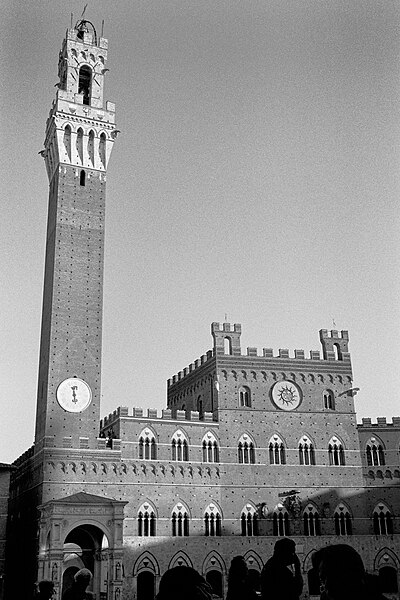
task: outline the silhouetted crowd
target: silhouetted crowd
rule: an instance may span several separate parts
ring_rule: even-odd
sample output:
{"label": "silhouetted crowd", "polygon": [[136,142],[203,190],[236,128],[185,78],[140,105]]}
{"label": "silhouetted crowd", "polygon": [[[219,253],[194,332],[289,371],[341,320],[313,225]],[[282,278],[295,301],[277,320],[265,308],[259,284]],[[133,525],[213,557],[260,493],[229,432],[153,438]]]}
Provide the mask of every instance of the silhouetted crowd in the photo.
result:
{"label": "silhouetted crowd", "polygon": [[[243,556],[237,556],[232,559],[229,571],[226,600],[299,600],[303,590],[303,579],[294,541],[288,538],[282,538],[275,543],[273,555],[265,564],[261,573],[261,592],[255,590],[250,580],[247,564]],[[377,577],[366,573],[361,556],[351,546],[344,544],[325,546],[312,555],[312,566],[319,578],[321,600],[387,600],[380,592]],[[167,570],[161,578],[156,600],[214,600],[216,596],[207,580],[193,568],[185,566],[179,566]],[[93,576],[88,569],[82,569],[75,574],[72,586],[63,593],[62,600],[92,600],[95,596],[87,590]],[[54,585],[52,581],[43,580],[38,585],[38,592],[34,600],[51,600],[54,592]]]}

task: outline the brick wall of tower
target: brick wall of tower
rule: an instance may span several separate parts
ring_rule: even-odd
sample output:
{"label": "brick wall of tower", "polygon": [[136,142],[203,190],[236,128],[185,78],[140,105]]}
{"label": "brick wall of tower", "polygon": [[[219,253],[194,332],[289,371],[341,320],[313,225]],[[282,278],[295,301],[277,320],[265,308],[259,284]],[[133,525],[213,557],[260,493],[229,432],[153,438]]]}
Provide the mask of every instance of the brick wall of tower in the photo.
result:
{"label": "brick wall of tower", "polygon": [[[79,447],[78,436],[89,436],[91,447],[95,447],[98,432],[101,370],[101,337],[104,242],[105,175],[95,171],[85,170],[85,185],[81,185],[80,169],[70,166],[60,166],[51,183],[50,189],[41,346],[39,373],[36,436],[36,449],[40,449],[44,436],[54,437],[54,445],[62,447],[65,437],[71,437],[71,446]],[[82,377],[90,385],[93,395],[92,403],[84,412],[79,414],[65,413],[56,402],[56,390],[61,381],[72,376]]]}

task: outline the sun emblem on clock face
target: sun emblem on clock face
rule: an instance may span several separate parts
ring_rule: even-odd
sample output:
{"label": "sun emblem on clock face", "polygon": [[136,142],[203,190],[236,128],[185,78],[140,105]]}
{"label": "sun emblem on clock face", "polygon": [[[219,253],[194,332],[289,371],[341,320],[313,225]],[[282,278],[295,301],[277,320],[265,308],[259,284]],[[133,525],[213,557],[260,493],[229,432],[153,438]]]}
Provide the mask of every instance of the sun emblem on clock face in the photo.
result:
{"label": "sun emblem on clock face", "polygon": [[271,391],[272,399],[275,405],[279,408],[286,411],[290,411],[296,409],[299,405],[301,401],[301,393],[300,389],[294,382],[285,380],[275,383]]}

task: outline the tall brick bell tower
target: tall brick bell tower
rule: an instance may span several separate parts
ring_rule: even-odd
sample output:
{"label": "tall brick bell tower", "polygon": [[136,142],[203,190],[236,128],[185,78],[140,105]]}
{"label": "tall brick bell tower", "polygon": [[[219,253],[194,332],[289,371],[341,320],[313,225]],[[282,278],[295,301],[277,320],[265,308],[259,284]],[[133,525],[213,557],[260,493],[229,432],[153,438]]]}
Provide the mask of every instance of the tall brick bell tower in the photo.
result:
{"label": "tall brick bell tower", "polygon": [[57,93],[47,121],[44,156],[49,180],[49,202],[38,389],[35,443],[35,453],[46,447],[69,448],[95,448],[99,424],[101,369],[103,268],[106,179],[107,166],[117,131],[115,127],[115,106],[112,102],[103,103],[103,93],[106,68],[108,42],[104,37],[99,38],[93,25],[88,20],[80,20],[74,28],[67,31],[59,57]]}

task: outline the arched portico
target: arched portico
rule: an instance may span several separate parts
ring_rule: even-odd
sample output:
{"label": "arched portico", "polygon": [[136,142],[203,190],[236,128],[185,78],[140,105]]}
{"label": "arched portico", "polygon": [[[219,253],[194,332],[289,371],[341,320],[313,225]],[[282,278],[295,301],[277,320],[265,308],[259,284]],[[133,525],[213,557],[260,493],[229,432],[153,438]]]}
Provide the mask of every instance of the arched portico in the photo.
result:
{"label": "arched portico", "polygon": [[51,579],[55,582],[56,593],[55,598],[59,600],[62,594],[71,584],[76,571],[84,567],[89,569],[93,574],[92,589],[97,598],[106,597],[113,600],[122,594],[122,577],[123,541],[122,536],[125,502],[110,499],[81,492],[68,497],[48,502],[40,507],[41,515],[39,537],[39,566],[38,579]]}

